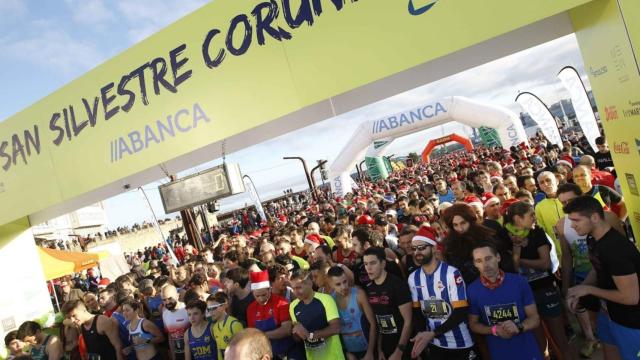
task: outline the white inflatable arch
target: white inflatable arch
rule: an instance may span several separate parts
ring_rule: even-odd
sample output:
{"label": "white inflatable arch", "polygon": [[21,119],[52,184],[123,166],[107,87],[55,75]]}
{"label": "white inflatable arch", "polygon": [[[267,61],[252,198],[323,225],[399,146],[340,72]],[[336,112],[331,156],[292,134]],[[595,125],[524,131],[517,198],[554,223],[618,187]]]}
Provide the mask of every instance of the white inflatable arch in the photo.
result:
{"label": "white inflatable arch", "polygon": [[[357,161],[365,155],[370,156],[380,156],[393,140],[400,137],[452,121],[456,121],[469,126],[477,128],[483,126],[495,128],[504,147],[516,146],[522,142],[528,143],[526,135],[519,116],[506,108],[478,102],[464,97],[453,96],[441,99],[439,101],[424,103],[401,112],[363,123],[355,132],[330,167],[331,184],[332,190],[336,196],[343,196],[347,193],[352,191],[354,184],[350,174]],[[367,149],[370,144],[374,144],[368,153]]]}

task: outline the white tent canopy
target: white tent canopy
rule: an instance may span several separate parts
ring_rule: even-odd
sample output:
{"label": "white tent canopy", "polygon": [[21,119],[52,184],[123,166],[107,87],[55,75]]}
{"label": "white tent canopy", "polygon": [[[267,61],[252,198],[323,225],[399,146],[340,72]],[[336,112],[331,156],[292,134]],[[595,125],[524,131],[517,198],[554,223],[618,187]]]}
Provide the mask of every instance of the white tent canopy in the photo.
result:
{"label": "white tent canopy", "polygon": [[336,196],[343,196],[347,193],[352,191],[353,182],[350,173],[357,161],[365,155],[368,146],[374,142],[383,140],[387,143],[379,147],[374,153],[380,154],[395,139],[409,134],[453,121],[477,128],[482,126],[491,127],[496,129],[502,143],[504,147],[516,146],[522,142],[527,143],[527,137],[521,122],[519,116],[506,108],[478,102],[464,97],[452,96],[432,102],[423,103],[401,112],[363,123],[358,128],[334,161],[330,168],[330,174],[332,181],[332,190]]}

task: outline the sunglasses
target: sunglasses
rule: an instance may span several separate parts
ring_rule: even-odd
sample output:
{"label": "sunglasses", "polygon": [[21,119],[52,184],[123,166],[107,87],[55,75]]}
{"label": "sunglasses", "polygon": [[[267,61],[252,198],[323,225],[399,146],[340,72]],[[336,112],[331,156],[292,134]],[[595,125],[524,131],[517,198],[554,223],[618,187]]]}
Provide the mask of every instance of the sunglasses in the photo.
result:
{"label": "sunglasses", "polygon": [[211,312],[216,310],[217,309],[223,305],[221,304],[216,304],[218,305],[207,306],[207,311]]}
{"label": "sunglasses", "polygon": [[422,251],[427,250],[425,249],[431,245],[421,245],[419,246],[411,246],[411,249],[414,251]]}

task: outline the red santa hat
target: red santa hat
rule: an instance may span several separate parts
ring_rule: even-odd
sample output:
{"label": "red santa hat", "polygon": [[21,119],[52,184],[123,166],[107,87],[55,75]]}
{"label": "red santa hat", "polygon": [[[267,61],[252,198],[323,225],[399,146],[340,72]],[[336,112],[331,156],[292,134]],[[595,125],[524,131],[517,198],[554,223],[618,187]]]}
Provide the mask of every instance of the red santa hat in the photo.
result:
{"label": "red santa hat", "polygon": [[313,248],[314,249],[322,244],[323,242],[322,238],[317,234],[310,234],[306,236],[304,242],[306,244],[310,244]]}
{"label": "red santa hat", "polygon": [[416,233],[412,239],[412,241],[420,241],[432,246],[437,246],[437,243],[436,238],[437,240],[436,232],[435,230],[431,228],[426,226],[423,226],[419,228],[419,229]]}
{"label": "red santa hat", "polygon": [[465,203],[471,206],[472,205],[477,205],[481,207],[484,207],[483,202],[475,196],[466,196],[464,200]]}
{"label": "red santa hat", "polygon": [[251,289],[252,291],[260,289],[269,288],[270,288],[269,275],[267,270],[263,270],[265,271],[255,272],[250,272]]}
{"label": "red santa hat", "polygon": [[282,214],[278,217],[278,221],[282,224],[286,224],[288,219],[287,218],[284,214]]}
{"label": "red santa hat", "polygon": [[481,198],[483,205],[485,208],[491,205],[499,203],[500,201],[493,193],[489,192],[485,192],[482,196]]}
{"label": "red santa hat", "polygon": [[505,215],[509,207],[513,204],[520,201],[517,199],[508,199],[503,203],[500,211],[502,215]]}
{"label": "red santa hat", "polygon": [[575,161],[572,157],[568,155],[563,155],[565,156],[561,156],[560,158],[557,162],[557,164],[563,164],[571,168],[573,168],[575,165]]}
{"label": "red santa hat", "polygon": [[106,288],[110,283],[110,279],[106,278],[102,278],[99,282],[98,284],[98,288],[101,289]]}

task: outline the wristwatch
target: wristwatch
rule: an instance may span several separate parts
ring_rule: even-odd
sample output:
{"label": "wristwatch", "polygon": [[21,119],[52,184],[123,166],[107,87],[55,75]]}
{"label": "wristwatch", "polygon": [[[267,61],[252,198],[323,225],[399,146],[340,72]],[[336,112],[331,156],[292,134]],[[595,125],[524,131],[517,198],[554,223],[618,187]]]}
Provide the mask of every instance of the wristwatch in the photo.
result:
{"label": "wristwatch", "polygon": [[406,349],[406,345],[404,344],[399,344],[398,343],[397,348],[402,354]]}
{"label": "wristwatch", "polygon": [[312,332],[309,333],[309,338],[307,339],[312,340],[314,339],[314,333]]}
{"label": "wristwatch", "polygon": [[521,334],[524,332],[524,327],[523,323],[520,322],[516,324],[517,327],[520,335]]}

